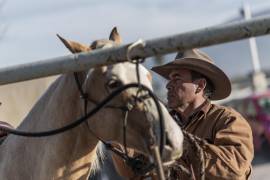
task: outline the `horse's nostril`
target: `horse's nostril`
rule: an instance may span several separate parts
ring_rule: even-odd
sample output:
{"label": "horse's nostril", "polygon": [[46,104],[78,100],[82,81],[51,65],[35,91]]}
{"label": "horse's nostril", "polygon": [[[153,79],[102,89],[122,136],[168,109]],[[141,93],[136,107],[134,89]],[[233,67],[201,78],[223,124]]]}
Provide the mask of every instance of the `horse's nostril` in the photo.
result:
{"label": "horse's nostril", "polygon": [[166,145],[170,146],[168,147],[173,147],[172,141],[167,137],[169,136],[166,136]]}

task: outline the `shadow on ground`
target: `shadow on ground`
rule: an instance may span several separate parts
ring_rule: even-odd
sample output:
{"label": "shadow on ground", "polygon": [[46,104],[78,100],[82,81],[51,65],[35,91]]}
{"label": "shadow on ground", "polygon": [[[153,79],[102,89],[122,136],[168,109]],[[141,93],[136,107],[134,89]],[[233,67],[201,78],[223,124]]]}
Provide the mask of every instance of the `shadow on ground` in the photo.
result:
{"label": "shadow on ground", "polygon": [[269,163],[270,163],[270,145],[269,147],[268,143],[264,143],[261,150],[259,152],[255,152],[255,156],[253,162],[252,160],[252,165],[255,166],[264,164]]}

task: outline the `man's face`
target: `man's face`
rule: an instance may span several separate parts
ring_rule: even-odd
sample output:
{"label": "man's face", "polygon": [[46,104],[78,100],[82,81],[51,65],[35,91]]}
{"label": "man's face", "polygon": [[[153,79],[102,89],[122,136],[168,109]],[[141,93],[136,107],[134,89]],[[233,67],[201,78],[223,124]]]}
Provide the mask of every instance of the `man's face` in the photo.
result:
{"label": "man's face", "polygon": [[180,108],[184,108],[194,100],[196,93],[195,93],[197,86],[197,85],[192,82],[191,71],[186,69],[176,69],[178,70],[173,70],[169,75],[169,82],[168,82],[166,87],[168,91],[167,94],[168,106],[173,109]]}

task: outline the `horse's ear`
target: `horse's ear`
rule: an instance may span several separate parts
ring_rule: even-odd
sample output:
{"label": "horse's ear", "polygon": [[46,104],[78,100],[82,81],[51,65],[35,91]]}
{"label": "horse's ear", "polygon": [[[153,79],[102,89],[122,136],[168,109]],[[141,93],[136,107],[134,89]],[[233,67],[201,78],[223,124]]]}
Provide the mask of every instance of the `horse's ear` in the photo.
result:
{"label": "horse's ear", "polygon": [[118,32],[117,27],[114,27],[111,32],[110,35],[109,39],[113,41],[118,44],[121,44],[122,43],[122,39]]}
{"label": "horse's ear", "polygon": [[58,34],[57,35],[57,36],[69,50],[73,53],[77,53],[90,51],[92,49],[89,46],[81,44],[82,43],[75,42],[73,41],[69,41],[63,38]]}

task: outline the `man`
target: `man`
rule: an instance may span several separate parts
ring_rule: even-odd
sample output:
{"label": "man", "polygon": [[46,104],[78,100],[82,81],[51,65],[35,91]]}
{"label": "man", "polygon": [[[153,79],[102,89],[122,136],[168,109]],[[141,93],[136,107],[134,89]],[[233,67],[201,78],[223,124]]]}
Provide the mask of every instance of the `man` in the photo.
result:
{"label": "man", "polygon": [[[231,93],[231,85],[229,80],[223,71],[214,64],[210,57],[197,49],[192,49],[182,53],[178,53],[174,61],[164,65],[155,67],[152,70],[168,80],[167,89],[168,106],[171,110],[171,114],[179,125],[186,133],[184,141],[184,152],[182,156],[171,169],[170,175],[172,179],[188,179],[191,177],[180,168],[174,168],[181,165],[190,172],[194,178],[198,179],[202,176],[200,169],[203,165],[203,170],[205,179],[232,179],[236,180],[248,179],[251,172],[251,162],[253,158],[253,145],[251,128],[246,120],[238,113],[233,109],[217,105],[211,104],[210,100],[220,100],[226,98]],[[201,151],[203,158],[198,158],[198,146]]]}

